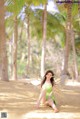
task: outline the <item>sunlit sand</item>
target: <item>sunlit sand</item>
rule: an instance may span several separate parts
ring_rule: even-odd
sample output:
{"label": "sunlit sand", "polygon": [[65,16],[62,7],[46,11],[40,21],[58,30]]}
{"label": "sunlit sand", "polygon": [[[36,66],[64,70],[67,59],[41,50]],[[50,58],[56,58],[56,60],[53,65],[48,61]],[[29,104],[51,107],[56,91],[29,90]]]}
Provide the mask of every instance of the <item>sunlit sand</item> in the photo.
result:
{"label": "sunlit sand", "polygon": [[36,84],[34,80],[33,81],[29,80],[27,81],[23,80],[19,81],[21,80],[17,81],[12,81],[8,82],[0,81],[0,117],[2,112],[6,112],[7,114],[7,119],[80,119],[80,86],[76,84],[76,86],[74,85],[71,86],[71,83],[70,85],[68,84],[63,87],[61,87],[62,94],[60,94],[60,95],[55,92],[55,94],[59,111],[58,113],[54,113],[54,112],[51,107],[46,106],[42,106],[38,109],[35,108],[36,101],[38,97],[40,89],[39,82],[36,81]]}

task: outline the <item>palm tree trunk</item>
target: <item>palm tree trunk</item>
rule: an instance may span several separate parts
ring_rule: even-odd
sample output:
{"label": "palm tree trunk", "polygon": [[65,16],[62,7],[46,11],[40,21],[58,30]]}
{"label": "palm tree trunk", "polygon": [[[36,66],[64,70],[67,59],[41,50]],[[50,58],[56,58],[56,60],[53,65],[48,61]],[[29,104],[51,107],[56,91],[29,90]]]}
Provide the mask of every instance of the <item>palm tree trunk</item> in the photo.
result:
{"label": "palm tree trunk", "polygon": [[12,78],[13,80],[17,80],[17,47],[18,33],[18,28],[17,24],[18,26],[17,21],[17,16],[15,16],[14,21],[14,29],[13,42],[13,62],[12,66],[13,64],[12,68],[13,66]]}
{"label": "palm tree trunk", "polygon": [[74,77],[73,78],[77,80],[78,80],[78,69],[77,65],[76,56],[75,43],[74,31],[72,29],[71,35],[72,33],[72,38],[71,36],[72,40],[71,39],[72,43],[73,53],[73,59],[74,67],[74,71],[73,74],[74,72]]}
{"label": "palm tree trunk", "polygon": [[41,63],[41,77],[45,76],[44,75],[45,69],[45,57],[46,43],[46,33],[47,27],[46,29],[47,21],[47,4],[44,5],[43,18],[43,35],[42,46],[42,50]]}
{"label": "palm tree trunk", "polygon": [[63,65],[64,63],[62,71],[62,75],[68,75],[69,74],[68,71],[68,64],[69,54],[71,41],[71,20],[72,22],[71,18],[72,18],[71,12],[72,8],[72,4],[68,4],[67,7],[67,17],[66,30],[66,41],[64,55],[64,61]]}
{"label": "palm tree trunk", "polygon": [[31,43],[30,38],[30,17],[28,12],[27,23],[27,32],[28,44],[28,58],[27,62],[28,60],[27,67],[27,75],[29,75],[30,71],[31,58],[31,49],[30,48],[31,46],[30,41]]}
{"label": "palm tree trunk", "polygon": [[9,80],[8,77],[8,61],[7,56],[6,45],[6,41],[5,28],[5,13],[4,4],[4,0],[0,0],[0,79],[3,80],[8,81]]}
{"label": "palm tree trunk", "polygon": [[[78,13],[79,17],[78,15],[79,19],[80,19],[80,4],[79,2],[78,4]],[[79,28],[80,26],[80,20],[79,21]],[[80,33],[79,31],[79,35],[80,37]],[[80,0],[78,1],[80,2]]]}

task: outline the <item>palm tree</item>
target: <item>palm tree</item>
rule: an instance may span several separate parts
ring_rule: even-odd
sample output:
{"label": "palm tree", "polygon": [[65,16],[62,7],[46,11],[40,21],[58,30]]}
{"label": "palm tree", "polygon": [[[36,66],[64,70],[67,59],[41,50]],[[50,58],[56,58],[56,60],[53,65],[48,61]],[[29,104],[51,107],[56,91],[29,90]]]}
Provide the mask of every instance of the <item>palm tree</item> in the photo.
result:
{"label": "palm tree", "polygon": [[[73,54],[73,59],[74,67],[74,71],[73,74],[74,72],[74,77],[73,78],[77,80],[78,80],[78,69],[76,57],[76,53],[75,42],[75,34],[73,30],[72,28],[71,36],[72,35],[71,39],[72,38],[71,42],[72,41]],[[80,17],[80,4],[78,2],[78,17]],[[79,27],[80,25],[80,20],[79,22]]]}
{"label": "palm tree", "polygon": [[15,16],[14,19],[14,27],[13,40],[13,57],[12,70],[13,71],[12,74],[12,79],[15,80],[13,79],[17,80],[17,48],[18,34],[18,25],[17,16]]}
{"label": "palm tree", "polygon": [[[31,21],[31,18],[30,17],[32,13],[31,14],[31,9],[30,8],[32,4],[33,3],[34,5],[34,6],[42,4],[44,4],[46,0],[43,1],[32,1],[32,2],[30,1],[31,2],[27,1],[26,4],[26,10],[25,10],[27,18],[27,29],[28,43],[28,59],[27,70],[27,74],[29,74],[31,62],[31,49],[30,51],[31,43],[30,38],[31,40],[30,36],[31,36],[30,32],[31,34],[30,29],[31,23],[30,25]],[[43,52],[45,52],[45,46],[44,42],[45,44],[46,33],[46,29],[45,25],[46,25],[45,17],[47,17],[45,15],[46,11],[45,13],[46,10],[44,10],[43,17],[43,27],[42,25],[43,29],[43,41],[42,46],[43,44],[42,49],[42,53],[41,66],[41,73],[45,73],[44,72],[44,62],[45,56]],[[44,8],[46,9],[46,7]],[[42,75],[43,74],[41,74],[41,75]]]}
{"label": "palm tree", "polygon": [[7,0],[6,4],[7,2],[7,4],[6,8],[8,12],[12,13],[13,27],[14,28],[13,33],[13,42],[12,47],[13,45],[12,49],[13,47],[12,54],[12,79],[15,80],[13,79],[17,80],[17,48],[18,34],[18,21],[17,17],[22,9],[24,5],[24,1],[19,0],[21,1],[15,0],[10,0],[12,1]]}
{"label": "palm tree", "polygon": [[77,64],[76,58],[75,43],[74,39],[75,39],[73,28],[74,30],[73,21],[73,16],[79,11],[76,10],[77,6],[78,5],[70,4],[67,3],[65,4],[64,5],[67,10],[67,15],[66,30],[66,41],[65,48],[64,57],[64,61],[63,65],[64,63],[62,73],[64,75],[69,75],[68,70],[68,61],[70,50],[71,44],[72,46],[73,52],[74,66],[74,70],[76,80],[78,77],[78,73]]}
{"label": "palm tree", "polygon": [[79,80],[78,79],[78,69],[76,57],[76,53],[75,42],[75,35],[73,29],[72,30],[71,35],[71,39],[72,43],[71,41],[72,45],[73,53],[73,57],[74,69],[74,73],[73,71],[74,75],[73,79]]}
{"label": "palm tree", "polygon": [[41,77],[45,76],[44,75],[45,69],[45,58],[46,44],[46,36],[47,26],[46,28],[47,22],[47,4],[45,4],[44,7],[43,15],[42,20],[43,18],[42,23],[43,21],[43,27],[42,25],[43,29],[42,43],[42,50],[41,63]]}
{"label": "palm tree", "polygon": [[7,57],[6,46],[6,42],[5,29],[5,13],[4,4],[4,0],[0,0],[0,76],[1,80],[9,81],[8,80],[8,62]]}
{"label": "palm tree", "polygon": [[72,23],[71,25],[72,17],[72,12],[71,14],[72,8],[72,4],[65,4],[65,6],[67,10],[67,16],[66,29],[66,39],[65,48],[64,57],[64,61],[63,65],[64,63],[63,67],[62,71],[63,69],[62,74],[64,75],[68,75],[68,63],[69,53],[71,41],[71,31]]}
{"label": "palm tree", "polygon": [[[80,4],[78,2],[78,7],[79,19],[79,27],[80,25]],[[79,35],[80,37],[80,33],[79,31]],[[80,0],[79,0],[79,1],[80,1]]]}
{"label": "palm tree", "polygon": [[31,74],[30,73],[30,69],[31,61],[31,42],[30,38],[31,40],[30,35],[31,35],[30,32],[30,27],[31,25],[30,24],[31,20],[30,22],[31,17],[30,19],[31,14],[30,7],[28,6],[26,6],[25,12],[26,16],[26,20],[27,28],[27,38],[28,42],[27,40],[28,51],[27,62],[27,66],[26,71],[27,69],[27,75]]}

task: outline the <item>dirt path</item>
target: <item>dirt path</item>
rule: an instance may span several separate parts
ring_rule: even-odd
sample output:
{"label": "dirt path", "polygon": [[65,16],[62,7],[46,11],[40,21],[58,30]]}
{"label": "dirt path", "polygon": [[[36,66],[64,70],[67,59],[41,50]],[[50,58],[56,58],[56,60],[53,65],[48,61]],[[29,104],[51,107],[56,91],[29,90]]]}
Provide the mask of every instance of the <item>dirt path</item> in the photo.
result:
{"label": "dirt path", "polygon": [[[13,81],[8,82],[0,81],[0,115],[0,119],[80,119],[80,87],[78,86],[72,86],[61,87],[61,92],[62,90],[63,94],[58,95],[60,94],[55,93],[56,99],[58,103],[58,105],[60,112],[55,114],[51,108],[46,106],[47,107],[41,107],[37,110],[36,111],[35,104],[39,94],[40,88],[39,86],[35,86],[29,83],[20,82],[16,81],[13,82]],[[7,114],[7,118],[2,118],[1,116],[2,116],[6,117],[6,113]],[[64,94],[64,97],[63,95]]]}

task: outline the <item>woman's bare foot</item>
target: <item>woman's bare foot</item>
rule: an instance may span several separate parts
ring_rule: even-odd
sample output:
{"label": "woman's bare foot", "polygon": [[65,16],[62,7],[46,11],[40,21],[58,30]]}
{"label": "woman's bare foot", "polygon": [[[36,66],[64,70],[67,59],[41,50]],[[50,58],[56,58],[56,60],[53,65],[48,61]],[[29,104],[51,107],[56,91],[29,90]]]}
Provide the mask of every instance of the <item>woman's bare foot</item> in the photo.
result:
{"label": "woman's bare foot", "polygon": [[55,108],[54,113],[58,113],[59,111],[60,110],[56,109]]}

